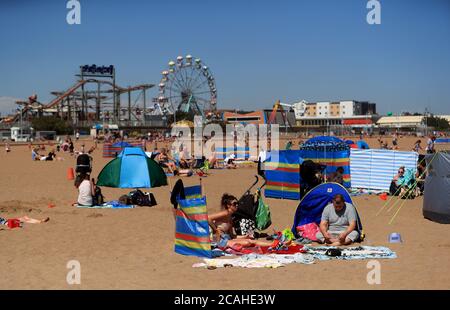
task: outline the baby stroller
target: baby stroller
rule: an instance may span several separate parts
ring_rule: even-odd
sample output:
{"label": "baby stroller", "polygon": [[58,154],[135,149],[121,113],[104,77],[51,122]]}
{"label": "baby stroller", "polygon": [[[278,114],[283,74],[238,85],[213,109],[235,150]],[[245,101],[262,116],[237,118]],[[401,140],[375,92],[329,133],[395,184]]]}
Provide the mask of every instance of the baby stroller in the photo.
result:
{"label": "baby stroller", "polygon": [[92,157],[87,154],[80,154],[77,158],[76,169],[76,173],[79,174],[90,174],[92,170]]}
{"label": "baby stroller", "polygon": [[[251,193],[252,188],[259,182],[258,176],[255,176],[256,180],[247,190],[241,197],[238,202],[238,210],[233,214],[232,219],[233,223],[233,227],[237,235],[252,235],[257,238],[259,234],[256,231],[256,216],[258,209],[258,199],[257,195]],[[260,189],[265,186],[266,182],[264,182]]]}

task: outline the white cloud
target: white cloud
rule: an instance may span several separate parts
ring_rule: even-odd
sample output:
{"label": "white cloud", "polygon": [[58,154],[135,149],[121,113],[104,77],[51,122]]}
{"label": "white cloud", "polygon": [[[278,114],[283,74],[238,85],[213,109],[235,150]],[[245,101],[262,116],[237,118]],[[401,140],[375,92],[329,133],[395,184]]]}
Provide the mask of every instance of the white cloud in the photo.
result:
{"label": "white cloud", "polygon": [[3,115],[14,114],[13,111],[14,110],[18,107],[17,106],[15,103],[16,100],[21,100],[18,98],[4,96],[0,96],[0,113]]}

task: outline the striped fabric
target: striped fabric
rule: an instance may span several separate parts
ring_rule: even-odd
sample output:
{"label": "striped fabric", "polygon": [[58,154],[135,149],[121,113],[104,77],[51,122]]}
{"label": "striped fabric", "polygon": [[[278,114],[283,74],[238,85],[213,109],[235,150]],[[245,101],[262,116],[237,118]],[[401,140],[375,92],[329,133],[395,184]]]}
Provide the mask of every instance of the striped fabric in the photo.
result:
{"label": "striped fabric", "polygon": [[248,160],[250,155],[250,150],[248,146],[244,147],[239,146],[235,148],[231,147],[223,148],[216,148],[216,157],[218,160],[222,160],[229,156],[232,154],[236,155],[236,160]]}
{"label": "striped fabric", "polygon": [[437,138],[435,141],[436,144],[450,143],[450,138]]}
{"label": "striped fabric", "polygon": [[249,159],[249,155],[250,151],[249,152],[249,147],[242,147],[238,146],[237,148],[236,146],[235,152],[236,156],[236,160],[247,160]]}
{"label": "striped fabric", "polygon": [[300,150],[300,156],[305,160],[311,160],[315,162],[326,166],[325,173],[327,175],[334,173],[338,167],[342,167],[344,169],[343,182],[344,180],[343,186],[347,188],[351,186],[352,178],[351,180],[349,150],[322,151],[324,150]]}
{"label": "striped fabric", "polygon": [[211,248],[211,244],[206,203],[206,197],[201,198],[180,200],[179,203],[179,207],[176,211],[176,223],[175,246],[174,250],[178,254],[212,258]]}
{"label": "striped fabric", "polygon": [[[121,147],[114,147],[112,143],[104,143],[103,146],[103,157],[108,158],[112,158],[116,157],[116,155],[120,154],[120,152],[125,148]],[[130,142],[128,143],[134,147],[139,147],[143,149],[144,149],[144,146],[145,142],[137,141],[133,142]]]}
{"label": "striped fabric", "polygon": [[265,197],[298,200],[300,199],[300,160],[299,151],[293,150],[285,150],[277,152],[279,153],[278,159],[276,159],[273,152],[268,153],[267,159],[264,164],[265,174],[267,182],[264,190]]}
{"label": "striped fabric", "polygon": [[185,187],[184,190],[185,195],[186,199],[202,198],[202,189],[201,185],[194,185],[196,186]]}
{"label": "striped fabric", "polygon": [[400,166],[404,166],[408,169],[412,169],[415,173],[418,158],[418,154],[415,152],[407,152],[390,150],[374,149],[367,150],[351,149],[350,158],[350,171],[352,178],[352,188],[359,188],[383,190],[389,190],[390,184],[392,179],[396,174]]}
{"label": "striped fabric", "polygon": [[229,155],[234,154],[235,154],[234,147],[228,147],[218,148],[218,146],[215,150],[216,154],[216,158],[220,160],[222,160],[229,156]]}

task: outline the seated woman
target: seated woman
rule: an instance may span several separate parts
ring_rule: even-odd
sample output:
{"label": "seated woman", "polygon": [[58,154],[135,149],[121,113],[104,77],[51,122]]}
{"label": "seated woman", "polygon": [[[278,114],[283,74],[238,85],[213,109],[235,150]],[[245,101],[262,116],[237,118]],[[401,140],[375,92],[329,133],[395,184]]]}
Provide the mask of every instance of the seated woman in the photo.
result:
{"label": "seated woman", "polygon": [[166,149],[162,147],[161,152],[161,153],[157,155],[155,159],[160,165],[161,166],[167,168],[170,173],[174,173],[175,170],[177,170],[177,168],[173,160],[168,154]]}
{"label": "seated woman", "polygon": [[75,186],[78,190],[79,192],[78,196],[77,203],[80,206],[93,206],[93,196],[95,192],[95,185],[90,180],[90,175],[88,174],[82,174],[78,175],[75,181]]}
{"label": "seated woman", "polygon": [[188,153],[187,148],[180,146],[179,155],[179,162],[180,168],[184,169],[188,169],[189,168],[191,164],[191,160]]}
{"label": "seated woman", "polygon": [[414,187],[415,181],[415,176],[412,169],[406,170],[404,166],[401,166],[398,171],[398,174],[394,176],[390,186],[390,191],[389,189],[391,195],[399,196],[402,198],[414,198],[415,196],[412,190],[415,186]]}
{"label": "seated woman", "polygon": [[248,246],[254,246],[258,245],[263,246],[270,246],[273,242],[253,240],[246,236],[236,236],[233,230],[232,216],[238,209],[238,201],[236,197],[225,193],[221,199],[221,211],[210,215],[208,215],[208,223],[212,230],[213,236],[212,240],[217,243],[217,247],[223,249],[227,247],[232,247],[236,245]]}

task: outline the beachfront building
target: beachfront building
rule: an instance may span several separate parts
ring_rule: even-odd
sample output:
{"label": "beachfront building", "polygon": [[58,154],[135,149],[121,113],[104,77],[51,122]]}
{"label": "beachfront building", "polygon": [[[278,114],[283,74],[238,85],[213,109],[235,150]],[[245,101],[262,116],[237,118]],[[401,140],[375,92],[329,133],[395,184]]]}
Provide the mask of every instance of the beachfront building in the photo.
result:
{"label": "beachfront building", "polygon": [[312,102],[307,103],[303,116],[295,118],[297,126],[307,128],[318,128],[340,126],[355,128],[369,128],[374,126],[377,117],[376,110],[376,104],[365,101],[346,100],[344,101],[336,101],[332,102],[328,101]]}

